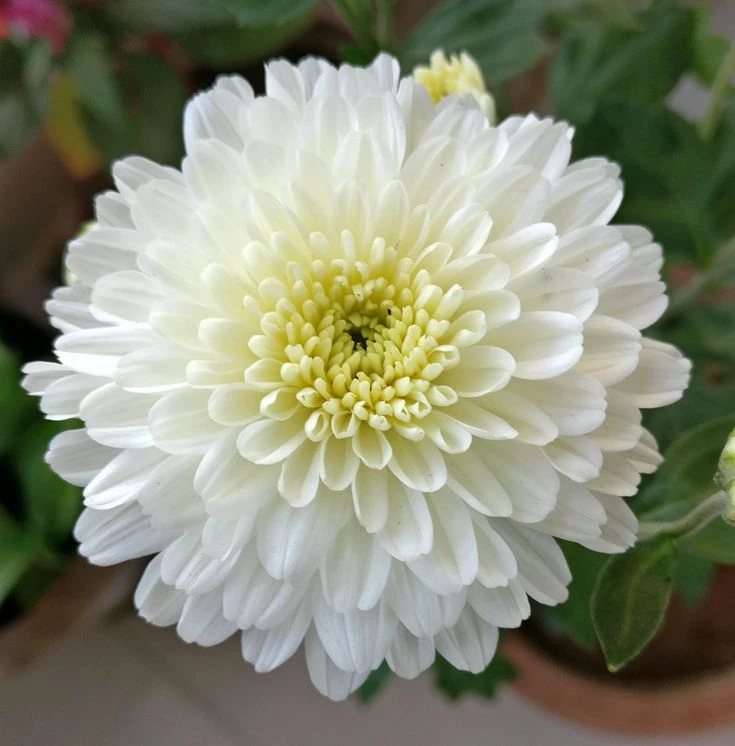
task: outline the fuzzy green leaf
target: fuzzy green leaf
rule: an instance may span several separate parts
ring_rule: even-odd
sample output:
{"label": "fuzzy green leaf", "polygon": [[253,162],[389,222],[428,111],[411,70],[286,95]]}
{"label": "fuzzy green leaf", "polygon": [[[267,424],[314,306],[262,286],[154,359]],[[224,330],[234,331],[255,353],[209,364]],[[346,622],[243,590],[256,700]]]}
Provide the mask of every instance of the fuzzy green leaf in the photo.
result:
{"label": "fuzzy green leaf", "polygon": [[592,598],[592,619],[610,672],[617,672],[640,653],[654,637],[662,622],[670,599],[674,568],[677,558],[677,547],[675,541],[666,537],[641,543],[624,554],[611,557],[603,568]]}
{"label": "fuzzy green leaf", "polygon": [[681,548],[696,556],[719,564],[730,565],[735,565],[735,527],[721,519],[717,518],[696,534],[681,539]]}
{"label": "fuzzy green leaf", "polygon": [[0,606],[30,566],[41,548],[41,543],[37,536],[23,530],[0,505]]}
{"label": "fuzzy green leaf", "polygon": [[519,75],[533,67],[548,49],[539,32],[540,25],[549,9],[543,3],[514,0],[455,0],[438,7],[428,15],[408,39],[401,54],[402,68],[408,72],[417,64],[427,64],[431,53],[439,47],[447,53],[466,51],[475,57],[482,70],[488,85],[493,86]]}
{"label": "fuzzy green leaf", "polygon": [[216,4],[224,7],[231,12],[240,24],[248,26],[263,26],[275,23],[282,23],[303,15],[311,10],[316,4],[317,0],[216,0]]}
{"label": "fuzzy green leaf", "polygon": [[[638,27],[629,28],[603,23],[592,22],[583,27],[577,27],[563,42],[552,69],[550,84],[550,92],[559,114],[575,123],[582,123],[590,119],[599,103],[621,100],[645,102],[661,102],[687,69],[689,64],[693,19],[691,12],[672,3],[658,3],[653,7],[640,12],[637,17]],[[639,132],[642,126],[637,123],[634,131]]]}

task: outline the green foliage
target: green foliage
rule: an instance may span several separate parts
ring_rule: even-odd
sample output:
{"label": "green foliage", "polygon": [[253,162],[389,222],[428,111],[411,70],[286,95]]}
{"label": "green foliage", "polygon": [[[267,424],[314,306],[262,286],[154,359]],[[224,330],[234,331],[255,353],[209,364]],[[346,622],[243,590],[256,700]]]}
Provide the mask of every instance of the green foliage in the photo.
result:
{"label": "green foliage", "polygon": [[286,44],[305,27],[309,20],[309,14],[292,17],[282,22],[255,27],[243,26],[235,26],[228,24],[188,30],[178,34],[175,39],[179,45],[199,63],[218,69],[227,70],[250,63],[266,57]]}
{"label": "green foliage", "polygon": [[702,4],[694,7],[692,11],[694,20],[692,50],[693,57],[692,62],[692,70],[702,83],[706,85],[711,85],[724,58],[730,45],[730,41],[724,37],[712,33],[712,13],[710,8]]}
{"label": "green foliage", "polygon": [[275,22],[283,23],[305,15],[316,5],[317,0],[216,0],[215,5],[219,4],[226,8],[240,24],[257,27],[271,25]]}
{"label": "green foliage", "polygon": [[372,671],[361,687],[355,692],[355,696],[363,703],[367,703],[373,700],[376,695],[381,691],[391,676],[391,671],[387,663],[383,662],[380,667]]}
{"label": "green foliage", "polygon": [[51,68],[51,50],[46,41],[38,40],[19,39],[0,43],[0,161],[21,147],[29,136],[41,125],[48,103],[48,81]]}
{"label": "green foliage", "polygon": [[426,17],[405,43],[400,56],[403,69],[409,72],[416,64],[425,64],[434,50],[441,47],[448,53],[467,51],[475,57],[483,71],[488,85],[492,87],[508,80],[530,69],[548,49],[540,33],[541,24],[551,8],[542,3],[513,0],[454,0],[437,8]]}
{"label": "green foliage", "polygon": [[668,261],[675,257],[697,263],[706,262],[719,244],[728,238],[735,226],[733,214],[719,215],[713,209],[722,181],[717,168],[717,150],[701,140],[694,126],[676,114],[662,107],[632,100],[612,102],[605,100],[598,102],[586,125],[580,128],[575,139],[575,154],[580,157],[603,153],[621,166],[625,185],[625,198],[616,219],[620,222],[647,225],[666,248]]}
{"label": "green foliage", "polygon": [[[703,558],[690,554],[685,551],[681,551],[674,569],[674,589],[687,607],[693,607],[700,603],[706,594],[714,571],[713,563]],[[680,549],[685,549],[680,541]]]}
{"label": "green foliage", "polygon": [[10,515],[0,505],[0,607],[10,594],[23,575],[30,567],[35,557],[41,549],[41,543],[38,537],[20,528]]}
{"label": "green foliage", "polygon": [[456,700],[465,695],[472,694],[487,698],[493,697],[499,686],[514,679],[516,675],[516,668],[501,654],[497,653],[486,669],[478,675],[456,669],[441,656],[437,656],[433,668],[436,687],[452,700]]}
{"label": "green foliage", "polygon": [[[677,82],[689,65],[693,18],[690,11],[674,3],[660,2],[634,16],[635,25],[626,27],[616,24],[593,22],[576,28],[564,38],[551,72],[550,91],[559,115],[576,123],[590,121],[599,103],[623,100],[627,102],[654,102],[662,100]],[[645,132],[645,128],[636,126],[635,133]]]}
{"label": "green foliage", "polygon": [[569,599],[559,606],[542,609],[543,617],[552,624],[555,631],[566,635],[582,648],[589,650],[596,648],[597,638],[591,615],[591,599],[600,574],[608,558],[607,556],[587,549],[571,542],[560,542],[572,575],[572,580],[569,586]]}
{"label": "green foliage", "polygon": [[592,620],[609,669],[613,673],[619,670],[640,653],[649,643],[662,623],[672,589],[674,568],[677,560],[677,546],[673,539],[664,537],[641,543],[626,553],[611,557],[603,568],[592,598]]}
{"label": "green foliage", "polygon": [[731,413],[702,423],[681,434],[665,452],[665,464],[660,473],[660,479],[665,480],[671,492],[667,499],[670,504],[679,501],[697,501],[715,492],[714,477],[722,448],[735,422],[735,412]]}
{"label": "green foliage", "polygon": [[63,564],[73,526],[81,508],[81,491],[55,475],[44,461],[44,454],[52,437],[68,427],[67,423],[45,421],[38,411],[36,404],[21,388],[18,358],[0,342],[0,479],[0,611],[8,597],[23,608],[31,606],[54,580]]}
{"label": "green foliage", "polygon": [[691,536],[683,538],[680,543],[682,548],[687,552],[695,556],[718,564],[729,565],[735,565],[735,528],[718,517],[702,530]]}

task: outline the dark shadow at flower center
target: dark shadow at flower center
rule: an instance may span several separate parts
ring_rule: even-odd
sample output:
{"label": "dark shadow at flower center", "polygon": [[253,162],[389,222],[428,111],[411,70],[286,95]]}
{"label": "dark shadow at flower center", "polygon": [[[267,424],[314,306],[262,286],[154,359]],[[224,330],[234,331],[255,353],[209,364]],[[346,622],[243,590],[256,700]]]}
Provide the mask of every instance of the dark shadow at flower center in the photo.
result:
{"label": "dark shadow at flower center", "polygon": [[367,340],[363,333],[361,329],[353,326],[354,327],[349,328],[348,332],[356,347],[363,349],[367,348],[366,347]]}

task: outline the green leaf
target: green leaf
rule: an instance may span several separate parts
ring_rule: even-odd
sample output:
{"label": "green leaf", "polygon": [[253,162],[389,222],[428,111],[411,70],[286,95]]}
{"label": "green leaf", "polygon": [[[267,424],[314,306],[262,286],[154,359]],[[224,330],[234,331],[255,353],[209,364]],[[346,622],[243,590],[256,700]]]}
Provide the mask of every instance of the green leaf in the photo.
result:
{"label": "green leaf", "polygon": [[202,29],[228,21],[231,17],[223,2],[216,0],[103,0],[103,12],[115,25],[127,31],[142,32],[160,31],[168,33],[179,33],[196,29]]}
{"label": "green leaf", "polygon": [[704,85],[711,86],[730,45],[730,41],[726,38],[712,33],[713,22],[711,8],[703,4],[698,4],[693,9],[693,19],[692,64],[693,72]]}
{"label": "green leaf", "polygon": [[677,549],[675,541],[667,537],[641,543],[624,554],[611,557],[604,566],[592,598],[592,616],[596,632],[605,656],[608,669],[612,672],[618,671],[641,652],[654,637],[662,622],[670,599],[674,567],[677,559]]}
{"label": "green leaf", "polygon": [[13,454],[14,465],[20,482],[24,508],[26,525],[34,534],[42,537],[51,545],[68,540],[82,505],[81,492],[79,488],[66,482],[53,472],[45,462],[44,458],[49,442],[56,434],[73,426],[68,423],[54,422],[39,419],[36,423],[22,432],[17,438]]}
{"label": "green leaf", "polygon": [[14,355],[0,343],[0,413],[0,455],[4,453],[17,436],[18,431],[34,410],[33,402],[20,386],[20,376],[18,361]]}
{"label": "green leaf", "polygon": [[49,79],[52,63],[52,55],[47,43],[40,39],[15,40],[9,41],[0,41],[0,160],[7,157],[22,147],[28,137],[41,126],[48,104]]}
{"label": "green leaf", "polygon": [[380,667],[372,671],[364,683],[355,693],[356,697],[363,703],[367,703],[373,700],[378,693],[384,686],[390,678],[391,671],[387,663],[383,662]]}
{"label": "green leaf", "polygon": [[715,563],[727,565],[735,565],[735,528],[718,517],[698,533],[680,540],[680,546],[688,553]]}
{"label": "green leaf", "polygon": [[[653,410],[649,410],[644,413],[644,424],[657,438],[661,450],[665,453],[678,434],[682,434],[701,423],[720,417],[723,412],[735,412],[735,381],[716,384],[707,379],[707,367],[704,363],[695,366],[689,386],[682,399],[672,405]],[[677,343],[687,356],[698,357],[691,344],[667,335],[665,340]]]}
{"label": "green leaf", "polygon": [[23,575],[27,571],[41,547],[38,537],[21,529],[8,513],[0,505],[0,606],[3,603]]}
{"label": "green leaf", "polygon": [[596,107],[594,117],[577,131],[574,142],[576,158],[602,154],[620,164],[625,185],[625,197],[615,221],[647,225],[664,246],[668,260],[675,255],[694,263],[705,263],[716,248],[728,238],[733,216],[718,216],[713,207],[718,196],[717,151],[702,141],[693,125],[671,111],[634,101],[601,103]]}
{"label": "green leaf", "polygon": [[122,92],[115,74],[111,52],[105,39],[98,33],[75,34],[71,40],[66,51],[66,65],[67,71],[76,83],[85,110],[94,118],[100,121],[105,127],[117,130],[123,128],[126,118]]}
{"label": "green leaf", "polygon": [[547,12],[544,4],[524,0],[455,0],[438,7],[428,15],[406,42],[401,57],[402,68],[409,72],[416,64],[427,64],[431,53],[441,47],[448,53],[467,51],[477,60],[489,86],[495,86],[532,68],[548,49],[538,30]]}
{"label": "green leaf", "polygon": [[560,542],[572,575],[572,580],[569,586],[569,597],[563,604],[543,609],[544,616],[552,618],[556,629],[570,638],[581,647],[590,650],[596,648],[597,638],[592,620],[590,600],[602,569],[608,559],[606,555],[586,549],[580,545],[569,542]]}
{"label": "green leaf", "polygon": [[[714,570],[713,563],[701,557],[682,551],[674,569],[674,587],[686,606],[691,607],[698,605],[704,597],[708,589]],[[681,541],[678,548],[683,549]]]}
{"label": "green leaf", "polygon": [[500,654],[496,653],[495,657],[484,671],[478,675],[456,669],[441,656],[437,656],[433,667],[436,687],[451,699],[455,700],[467,694],[474,694],[487,698],[494,696],[498,686],[515,678],[517,669],[509,661]]}
{"label": "green leaf", "polygon": [[290,41],[305,27],[309,19],[308,14],[274,24],[257,27],[246,27],[236,26],[231,23],[209,27],[192,29],[181,33],[175,37],[177,43],[199,63],[215,69],[232,69],[264,58],[286,45]]}
{"label": "green leaf", "polygon": [[221,5],[231,12],[240,24],[250,26],[263,26],[286,22],[296,17],[302,16],[313,8],[318,0],[217,0],[216,4]]}
{"label": "green leaf", "polygon": [[681,434],[665,452],[665,459],[661,474],[676,491],[677,495],[684,499],[691,497],[695,499],[707,496],[715,491],[714,478],[722,448],[735,423],[735,412],[701,423]]}
{"label": "green leaf", "polygon": [[[569,119],[576,124],[589,121],[599,103],[621,100],[645,102],[662,102],[688,67],[693,23],[693,17],[689,10],[672,3],[659,3],[637,15],[638,27],[632,28],[594,22],[575,29],[564,39],[551,71],[550,93],[560,116]],[[636,122],[635,131],[640,133],[642,126]]]}

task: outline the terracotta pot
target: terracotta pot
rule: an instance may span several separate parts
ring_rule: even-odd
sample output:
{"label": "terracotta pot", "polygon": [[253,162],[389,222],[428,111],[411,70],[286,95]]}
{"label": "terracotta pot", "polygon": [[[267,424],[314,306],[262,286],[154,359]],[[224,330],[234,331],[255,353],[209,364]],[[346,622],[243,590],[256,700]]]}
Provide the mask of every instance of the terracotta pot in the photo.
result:
{"label": "terracotta pot", "polygon": [[554,639],[531,627],[510,635],[504,643],[504,651],[517,667],[519,674],[514,684],[518,692],[531,701],[556,714],[594,728],[624,733],[647,734],[683,733],[717,727],[735,721],[735,595],[733,591],[735,568],[718,568],[711,590],[703,602],[695,608],[688,608],[674,599],[661,632],[644,654],[620,674],[613,675],[606,672],[600,655],[586,653],[566,640]]}
{"label": "terracotta pot", "polygon": [[60,578],[27,615],[0,628],[0,680],[11,676],[70,637],[92,626],[129,602],[140,568],[136,562],[130,562],[109,567],[97,567],[89,564],[83,557],[73,557]]}

